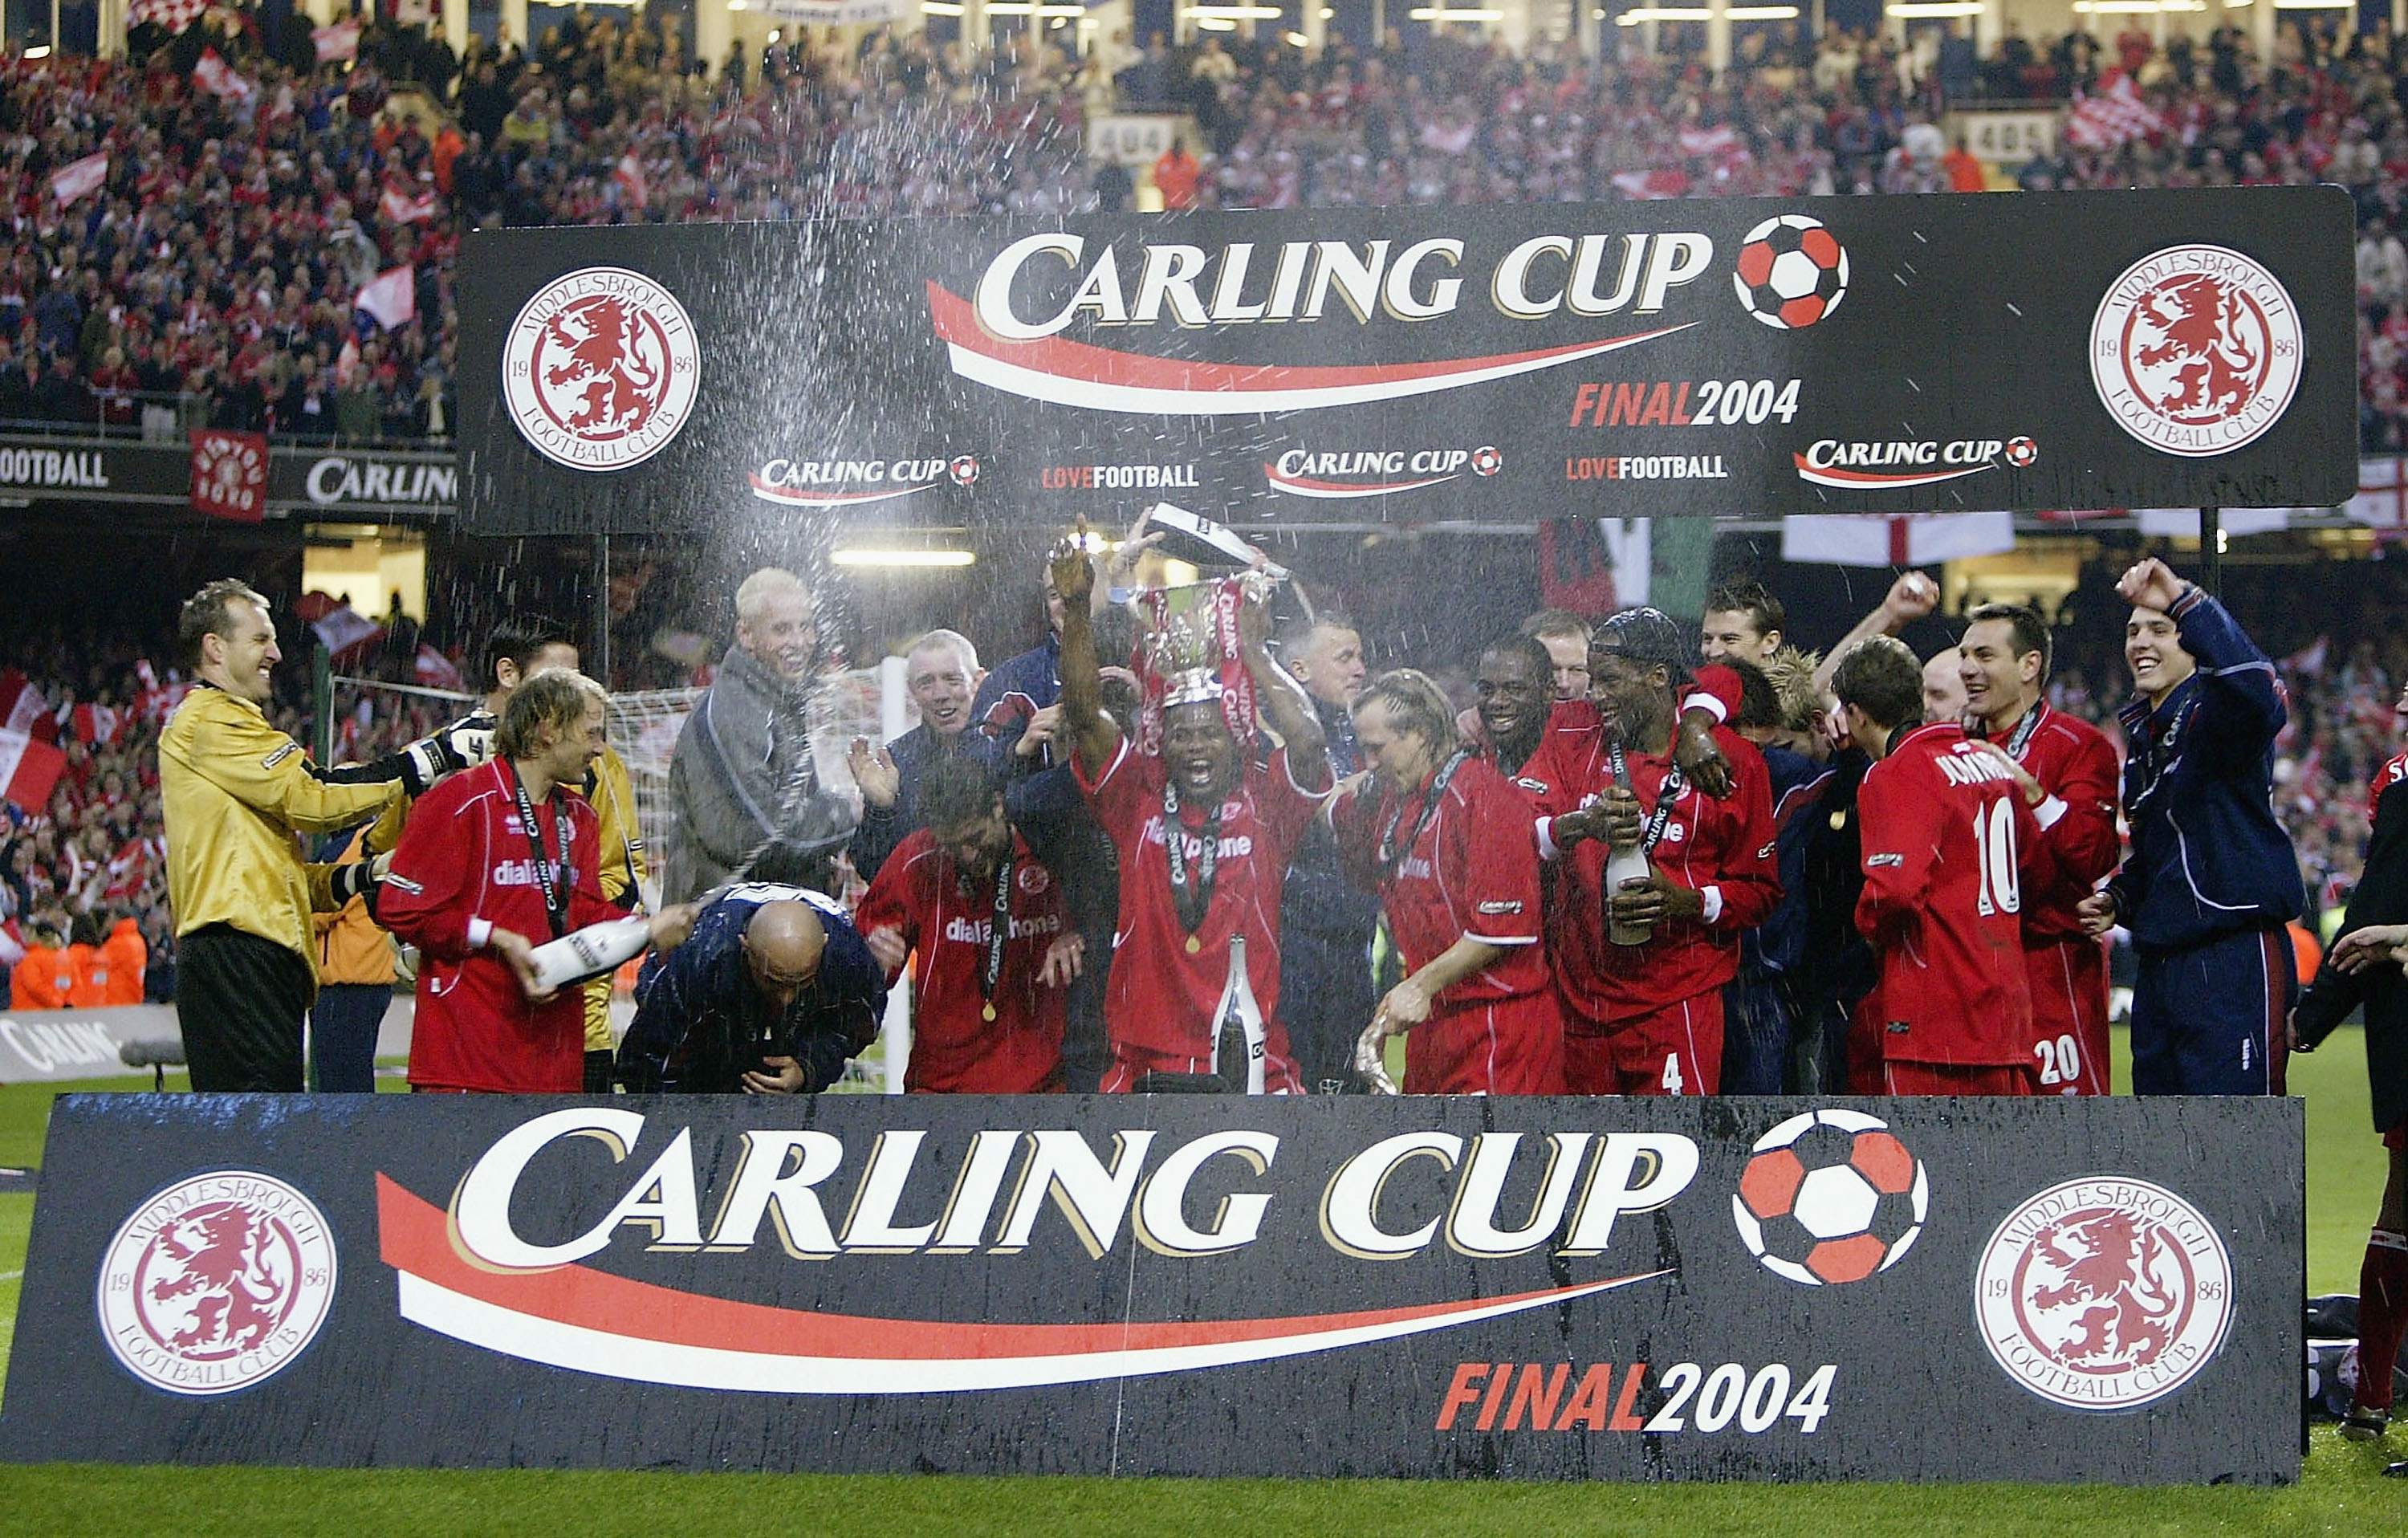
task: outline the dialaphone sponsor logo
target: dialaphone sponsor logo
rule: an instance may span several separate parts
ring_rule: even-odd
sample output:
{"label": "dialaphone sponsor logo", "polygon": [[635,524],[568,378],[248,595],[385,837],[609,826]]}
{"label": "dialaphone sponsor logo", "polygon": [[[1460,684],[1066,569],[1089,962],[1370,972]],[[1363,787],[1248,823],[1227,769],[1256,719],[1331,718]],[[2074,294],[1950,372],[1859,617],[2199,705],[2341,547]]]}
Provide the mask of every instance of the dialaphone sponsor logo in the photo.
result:
{"label": "dialaphone sponsor logo", "polygon": [[1470,448],[1330,451],[1291,449],[1263,467],[1268,488],[1288,495],[1322,499],[1351,499],[1396,495],[1447,483],[1468,473],[1484,479],[1497,475],[1504,468],[1502,453],[1492,445]]}
{"label": "dialaphone sponsor logo", "polygon": [[457,500],[456,468],[452,465],[408,461],[355,460],[342,456],[327,456],[313,463],[305,479],[305,492],[311,502],[324,507],[348,503],[398,503],[447,506]]}
{"label": "dialaphone sponsor logo", "polygon": [[102,451],[66,451],[9,447],[0,449],[0,483],[12,487],[75,488],[106,489],[110,485]]}
{"label": "dialaphone sponsor logo", "polygon": [[980,477],[980,463],[974,454],[863,458],[771,459],[747,475],[747,484],[758,499],[782,505],[813,508],[845,507],[894,500],[950,483],[968,490]]}
{"label": "dialaphone sponsor logo", "polygon": [[505,338],[502,365],[504,399],[520,434],[539,453],[562,466],[587,471],[621,470],[651,457],[669,443],[691,417],[700,381],[700,352],[692,321],[668,288],[645,276],[624,268],[598,266],[570,272],[536,294],[517,313]]}
{"label": "dialaphone sponsor logo", "polygon": [[2132,265],[2110,286],[2094,317],[2088,340],[2091,375],[2101,404],[2126,433],[2156,449],[2184,457],[2207,457],[2233,452],[2254,441],[2279,422],[2296,394],[2302,371],[2304,338],[2300,316],[2286,287],[2265,266],[2235,251],[2211,244],[2188,244],[2163,249]]}
{"label": "dialaphone sponsor logo", "polygon": [[143,1382],[176,1394],[211,1397],[250,1387],[289,1366],[308,1345],[327,1317],[337,1285],[337,1249],[320,1209],[294,1187],[271,1176],[246,1171],[219,1171],[185,1179],[150,1197],[121,1227],[104,1253],[96,1291],[99,1326],[118,1361]]}
{"label": "dialaphone sponsor logo", "polygon": [[1512,320],[1655,316],[1713,266],[1714,241],[1703,233],[1546,234],[1525,239],[1489,262],[1462,238],[1285,241],[1268,251],[1244,241],[1211,249],[1175,242],[1148,243],[1132,251],[1068,232],[1044,232],[1012,241],[985,265],[968,299],[929,282],[931,320],[955,374],[1024,397],[1096,410],[1184,415],[1241,414],[1354,404],[1425,395],[1519,375],[1637,345],[1698,323],[1649,325],[1616,336],[1484,355],[1362,365],[1232,364],[1161,356],[1064,338],[1074,325],[1092,332],[1168,325],[1181,330],[1274,324],[1423,323],[1449,318],[1484,291],[1495,314]]}
{"label": "dialaphone sponsor logo", "polygon": [[[672,1288],[580,1265],[627,1234],[650,1250],[709,1258],[777,1245],[796,1259],[908,1254],[1010,1256],[1069,1243],[1101,1263],[1129,1236],[1160,1257],[1203,1258],[1242,1251],[1262,1238],[1278,1189],[1260,1186],[1282,1155],[1278,1134],[1246,1128],[1220,1128],[1171,1144],[1154,1128],[1114,1130],[1104,1152],[1076,1129],[1003,1127],[975,1131],[954,1161],[923,1160],[926,1131],[889,1128],[862,1149],[824,1129],[745,1129],[721,1193],[709,1193],[690,1127],[661,1125],[641,1165],[629,1162],[649,1129],[644,1112],[583,1105],[534,1117],[495,1140],[455,1186],[447,1211],[378,1177],[381,1255],[398,1272],[401,1315],[425,1328],[514,1357],[641,1381],[779,1393],[953,1392],[1203,1369],[1361,1344],[1557,1305],[1661,1275],[1647,1225],[1622,1224],[1647,1255],[1641,1270],[1523,1293],[1284,1317],[1060,1324],[861,1317],[769,1306]],[[1493,1131],[1468,1136],[1431,1128],[1384,1138],[1340,1158],[1313,1205],[1287,1221],[1312,1225],[1332,1255],[1367,1262],[1407,1259],[1440,1245],[1472,1259],[1504,1259],[1543,1250],[1565,1261],[1606,1255],[1621,1219],[1666,1208],[1695,1181],[1699,1148],[1680,1134]],[[549,1231],[513,1204],[538,1158],[547,1187],[602,1179],[603,1215],[578,1233]],[[1537,1192],[1505,1193],[1520,1155],[1523,1169],[1544,1160]],[[1408,1187],[1430,1217],[1405,1216]],[[1199,1179],[1218,1203],[1193,1199]]]}
{"label": "dialaphone sponsor logo", "polygon": [[2063,1182],[2023,1201],[2001,1222],[1979,1255],[1975,1277],[1975,1320],[1997,1365],[2027,1390],[2057,1404],[2080,1410],[2125,1410],[2153,1402],[2183,1387],[2219,1352],[2234,1313],[2230,1256],[2215,1225],[2181,1196],[2148,1181],[2102,1174]]}

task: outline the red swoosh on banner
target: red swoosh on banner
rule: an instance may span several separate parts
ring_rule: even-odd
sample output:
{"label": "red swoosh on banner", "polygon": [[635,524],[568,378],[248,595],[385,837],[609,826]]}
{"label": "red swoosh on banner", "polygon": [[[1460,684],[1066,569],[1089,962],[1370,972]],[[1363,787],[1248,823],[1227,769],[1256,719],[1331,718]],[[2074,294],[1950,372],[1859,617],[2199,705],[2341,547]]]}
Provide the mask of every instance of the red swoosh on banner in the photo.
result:
{"label": "red swoosh on banner", "polygon": [[954,373],[1031,398],[1103,410],[1205,414],[1358,404],[1429,393],[1525,373],[1627,347],[1687,328],[1693,322],[1589,342],[1480,357],[1362,366],[1238,365],[1126,352],[1055,337],[1023,342],[1001,340],[982,327],[971,304],[931,280],[926,284],[935,331],[950,347]]}
{"label": "red swoosh on banner", "polygon": [[1264,467],[1268,484],[1273,489],[1299,496],[1326,498],[1358,498],[1398,494],[1446,482],[1457,478],[1452,475],[1392,483],[1361,483],[1332,482],[1282,475],[1269,464]]}
{"label": "red swoosh on banner", "polygon": [[1929,485],[1965,477],[1995,467],[1985,464],[1936,472],[1914,472],[1892,474],[1812,467],[1805,454],[1793,453],[1793,460],[1801,478],[1814,483],[1847,489],[1865,488],[1905,488]]}
{"label": "red swoosh on banner", "polygon": [[[979,1323],[853,1315],[779,1307],[681,1291],[574,1264],[538,1272],[495,1272],[472,1262],[456,1250],[446,1213],[379,1172],[377,1179],[381,1258],[403,1275],[405,1315],[409,1316],[412,1280],[466,1301],[471,1313],[499,1312],[539,1329],[548,1324],[630,1343],[652,1343],[685,1351],[864,1364],[1048,1360],[1205,1347],[1235,1347],[1244,1361],[1285,1353],[1275,1343],[1349,1330],[1404,1334],[1570,1300],[1664,1273],[1656,1272],[1514,1295],[1339,1314],[1244,1319],[1095,1324]],[[494,1349],[595,1371],[615,1371],[607,1361],[563,1360],[534,1348],[519,1350],[507,1340],[478,1340]],[[1104,1374],[1051,1370],[1039,1382]],[[452,1334],[441,1320],[420,1320]]]}
{"label": "red swoosh on banner", "polygon": [[844,493],[814,493],[779,486],[766,481],[756,472],[748,472],[747,480],[755,497],[780,504],[810,507],[833,507],[876,502],[901,497],[932,488],[940,483],[935,481],[872,492]]}

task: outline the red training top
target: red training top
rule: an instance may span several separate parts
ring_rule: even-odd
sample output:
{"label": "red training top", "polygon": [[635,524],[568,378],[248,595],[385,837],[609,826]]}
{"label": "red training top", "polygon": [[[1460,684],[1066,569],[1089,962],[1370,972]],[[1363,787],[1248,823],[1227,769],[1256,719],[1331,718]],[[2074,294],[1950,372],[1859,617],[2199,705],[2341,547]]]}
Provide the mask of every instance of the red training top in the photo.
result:
{"label": "red training top", "polygon": [[1982,756],[1953,722],[1908,728],[1864,775],[1858,793],[1864,884],[1855,920],[1879,955],[1880,982],[1867,1007],[1882,1026],[1885,1060],[1964,1066],[2024,1065],[2031,1060],[2031,1009],[2022,952],[2020,866],[2038,836],[2039,826],[2008,772]]}
{"label": "red training top", "polygon": [[[1002,964],[991,1000],[980,993],[996,906],[993,879],[968,882],[925,827],[910,834],[882,866],[854,916],[864,936],[879,928],[896,928],[918,956],[906,1089],[912,1093],[1023,1094],[1059,1091],[1067,989],[1039,982],[1047,950],[1065,931],[1058,884],[1014,832]],[[996,1014],[990,1022],[982,1013],[991,1002]]]}
{"label": "red training top", "polygon": [[2049,822],[2026,855],[2022,887],[2024,936],[2033,946],[2051,946],[2070,941],[2087,941],[2076,908],[2117,865],[2122,852],[2116,824],[2121,769],[2113,745],[2096,727],[2042,703],[2034,708],[2038,718],[2027,734],[2020,725],[1994,741],[2012,751],[2017,735],[2025,738],[2016,759],[2065,810],[2058,815],[2044,802],[2041,812]]}
{"label": "red training top", "polygon": [[[1166,769],[1160,756],[1138,753],[1125,739],[1092,783],[1082,762],[1073,766],[1098,823],[1115,843],[1120,870],[1120,911],[1106,996],[1107,1031],[1111,1041],[1167,1056],[1210,1057],[1217,1008],[1228,976],[1230,936],[1244,933],[1250,985],[1265,1019],[1268,1049],[1274,1057],[1289,1056],[1285,1029],[1277,1020],[1282,893],[1296,844],[1326,796],[1297,785],[1284,750],[1274,751],[1267,764],[1248,764],[1234,794],[1223,803],[1215,884],[1192,952],[1173,898],[1163,826]],[[1182,803],[1179,812],[1191,881],[1199,875],[1205,810]]]}
{"label": "red training top", "polygon": [[[544,1004],[530,1002],[505,959],[480,948],[490,928],[509,928],[538,945],[554,937],[531,847],[517,809],[517,780],[506,760],[498,759],[453,776],[418,799],[377,901],[378,920],[422,953],[408,1080],[416,1087],[507,1093],[580,1093],[583,1078],[583,990],[565,987]],[[553,880],[567,886],[569,929],[626,916],[598,890],[600,852],[597,819],[590,805],[569,786],[556,786],[551,798],[535,806],[544,861],[560,870],[556,814],[565,808],[571,831],[567,870]]]}

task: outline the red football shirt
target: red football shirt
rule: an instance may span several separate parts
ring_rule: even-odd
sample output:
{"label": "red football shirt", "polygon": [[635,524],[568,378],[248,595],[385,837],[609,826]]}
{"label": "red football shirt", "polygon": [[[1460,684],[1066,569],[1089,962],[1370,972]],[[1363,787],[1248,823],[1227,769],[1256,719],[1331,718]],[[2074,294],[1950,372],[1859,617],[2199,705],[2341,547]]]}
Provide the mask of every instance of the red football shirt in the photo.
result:
{"label": "red football shirt", "polygon": [[[1015,831],[1001,970],[991,999],[980,993],[996,904],[993,880],[965,883],[958,868],[924,827],[909,835],[882,866],[854,916],[862,934],[893,927],[916,954],[912,1038],[905,1085],[912,1093],[1034,1094],[1059,1090],[1067,989],[1039,982],[1047,950],[1065,931],[1058,885]],[[991,1022],[982,1013],[990,1002],[996,1013]]]}
{"label": "red football shirt", "polygon": [[[1228,976],[1230,936],[1242,932],[1247,943],[1249,983],[1265,1018],[1268,1052],[1288,1057],[1285,1031],[1277,1019],[1281,894],[1297,840],[1326,797],[1296,784],[1284,750],[1274,752],[1267,764],[1248,764],[1236,792],[1223,803],[1214,886],[1192,952],[1174,900],[1164,837],[1163,794],[1168,773],[1159,756],[1138,753],[1125,739],[1092,783],[1082,762],[1073,765],[1098,823],[1114,841],[1120,868],[1120,913],[1106,995],[1107,1033],[1111,1040],[1168,1056],[1210,1057],[1218,1005]],[[1191,880],[1201,857],[1204,809],[1182,805],[1180,814]]]}
{"label": "red football shirt", "polygon": [[[1537,798],[1540,848],[1556,872],[1547,938],[1572,1035],[1604,1035],[1615,1025],[1719,988],[1736,975],[1739,935],[1767,919],[1781,896],[1769,774],[1757,749],[1725,726],[1713,728],[1716,741],[1731,769],[1733,793],[1720,802],[1684,783],[1652,856],[1671,881],[1699,892],[1706,900],[1707,917],[1660,922],[1645,945],[1610,944],[1604,914],[1604,871],[1611,851],[1602,840],[1587,840],[1562,855],[1546,830],[1553,818],[1589,805],[1613,783],[1611,755],[1598,713],[1585,701],[1558,706],[1543,743],[1524,772],[1550,788]],[[1652,818],[1673,763],[1670,758],[1633,753],[1626,756],[1642,813]]]}
{"label": "red football shirt", "polygon": [[2022,887],[2024,933],[2028,942],[2048,943],[2086,939],[2076,908],[2117,865],[2121,851],[2116,823],[2121,769],[2112,743],[2095,727],[2042,703],[2028,733],[2019,726],[1993,740],[2007,748],[2060,806],[2042,803],[2038,819],[2042,826],[2033,849],[2027,851]]}
{"label": "red football shirt", "polygon": [[[418,799],[377,901],[378,922],[422,952],[408,1079],[415,1086],[504,1093],[580,1093],[583,1085],[584,990],[566,987],[542,1005],[530,1002],[505,959],[470,942],[482,925],[512,930],[538,945],[553,939],[531,846],[516,807],[516,782],[506,760],[498,759],[447,779]],[[557,810],[566,811],[570,828],[568,929],[627,916],[602,896],[595,877],[601,861],[597,818],[583,798],[564,785],[535,809],[547,866],[558,869]]]}
{"label": "red football shirt", "polygon": [[[1376,799],[1358,796],[1340,802],[1334,819],[1340,856],[1351,878],[1378,891],[1406,972],[1417,971],[1466,935],[1508,948],[1500,957],[1450,987],[1434,1002],[1441,1011],[1469,1002],[1541,993],[1551,985],[1541,941],[1538,856],[1526,796],[1486,761],[1475,757],[1463,762],[1426,822],[1422,817],[1430,784],[1403,798],[1383,783]],[[1393,816],[1401,838],[1422,824],[1418,840],[1385,870],[1377,862],[1377,841]]]}
{"label": "red football shirt", "polygon": [[1858,794],[1864,886],[1856,912],[1856,923],[1880,957],[1880,983],[1867,1008],[1881,1026],[1885,1059],[1964,1066],[2024,1065],[2031,1060],[2031,1009],[2023,957],[2020,878],[2021,855],[2034,844],[2038,826],[2009,773],[1977,754],[1956,724],[1941,723],[1907,729],[1865,774]]}

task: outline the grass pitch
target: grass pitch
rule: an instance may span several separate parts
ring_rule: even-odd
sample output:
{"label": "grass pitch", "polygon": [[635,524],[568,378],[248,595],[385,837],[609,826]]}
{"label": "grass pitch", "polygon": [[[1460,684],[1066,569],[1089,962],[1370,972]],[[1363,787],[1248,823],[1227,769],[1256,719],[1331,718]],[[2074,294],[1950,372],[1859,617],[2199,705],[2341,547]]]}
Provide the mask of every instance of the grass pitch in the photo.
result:
{"label": "grass pitch", "polygon": [[[1386,1538],[1678,1533],[1684,1538],[1843,1531],[1852,1538],[2056,1538],[2088,1526],[2125,1538],[2161,1534],[2315,1535],[2379,1538],[2408,1531],[2408,1481],[2381,1477],[2385,1462],[2408,1457],[2408,1430],[2373,1447],[2346,1443],[2320,1427],[2299,1485],[2288,1489],[1744,1485],[1657,1487],[1438,1483],[706,1475],[550,1472],[342,1471],[0,1466],[0,1535],[180,1534],[260,1538],[274,1534],[408,1535],[574,1533],[579,1538],[679,1533],[894,1535],[1227,1538],[1240,1533]],[[2385,1154],[2370,1129],[2360,1038],[2348,1028],[2315,1056],[2292,1060],[2291,1085],[2308,1103],[2308,1289],[2354,1293],[2365,1236],[2382,1185]],[[139,1079],[113,1079],[75,1085],[0,1087],[0,1165],[35,1165],[52,1093],[149,1087]],[[0,1370],[5,1370],[34,1199],[0,1195]],[[2118,1031],[2117,1083],[2129,1064]]]}

